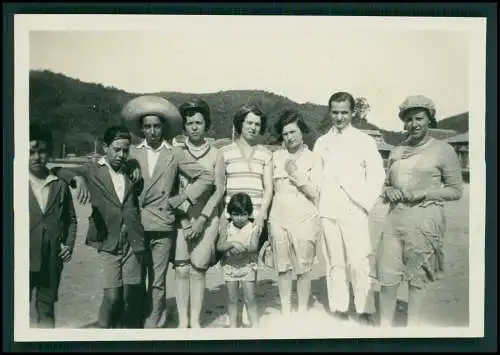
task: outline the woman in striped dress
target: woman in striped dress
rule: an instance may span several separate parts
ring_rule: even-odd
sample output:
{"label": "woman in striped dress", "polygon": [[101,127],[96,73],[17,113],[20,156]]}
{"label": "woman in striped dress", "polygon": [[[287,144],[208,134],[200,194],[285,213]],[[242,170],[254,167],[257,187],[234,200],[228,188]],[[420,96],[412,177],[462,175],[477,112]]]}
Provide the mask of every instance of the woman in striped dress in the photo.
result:
{"label": "woman in striped dress", "polygon": [[[257,105],[244,105],[234,114],[233,125],[236,137],[233,143],[220,149],[224,162],[226,182],[226,189],[225,206],[235,193],[245,193],[249,195],[252,201],[253,207],[252,217],[254,226],[253,236],[259,236],[260,240],[259,247],[267,237],[266,222],[273,193],[272,186],[272,152],[258,143],[258,137],[265,133],[267,118]],[[253,326],[258,324],[257,304],[255,300],[247,300],[248,314]],[[220,234],[227,233],[227,212],[224,208],[219,229]],[[256,274],[253,282],[248,284],[255,289]],[[254,290],[248,290],[247,295],[255,294]],[[258,251],[253,257],[257,261]]]}

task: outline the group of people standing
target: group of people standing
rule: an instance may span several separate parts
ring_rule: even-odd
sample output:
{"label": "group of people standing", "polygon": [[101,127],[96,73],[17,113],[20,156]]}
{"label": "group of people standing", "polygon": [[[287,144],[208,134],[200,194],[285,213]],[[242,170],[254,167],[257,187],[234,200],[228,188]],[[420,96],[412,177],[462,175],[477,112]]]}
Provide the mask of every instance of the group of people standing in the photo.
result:
{"label": "group of people standing", "polygon": [[[387,175],[375,142],[370,136],[350,125],[354,110],[354,97],[344,91],[330,96],[328,105],[333,127],[318,139],[311,151],[304,143],[303,136],[310,131],[301,113],[285,109],[275,124],[282,146],[273,152],[257,142],[267,127],[267,115],[256,105],[244,105],[233,116],[233,126],[236,137],[232,143],[218,149],[204,137],[211,124],[210,108],[204,100],[196,99],[182,104],[178,109],[167,100],[154,96],[141,96],[128,102],[121,113],[128,122],[134,122],[144,139],[138,146],[131,145],[131,130],[125,126],[111,126],[104,134],[104,155],[99,161],[76,168],[46,169],[53,142],[49,130],[34,123],[30,128],[30,290],[36,289],[36,307],[39,326],[52,327],[62,265],[71,259],[76,231],[76,218],[68,185],[77,188],[80,203],[90,202],[92,207],[86,243],[96,248],[101,266],[103,295],[97,326],[104,328],[163,328],[166,323],[166,275],[170,261],[174,266],[179,328],[199,328],[205,290],[205,273],[219,262],[228,292],[228,326],[236,327],[241,325],[240,287],[251,327],[259,327],[259,315],[255,289],[259,265],[267,265],[277,272],[282,314],[291,314],[292,281],[297,280],[298,312],[307,312],[311,293],[310,275],[318,250],[322,250],[325,261],[329,307],[333,316],[348,320],[351,288],[358,321],[372,323],[377,310],[373,292],[380,291],[381,325],[390,325],[396,308],[397,288],[403,281],[409,284],[409,322],[416,325],[426,286],[443,270],[444,202],[459,199],[462,191],[461,168],[453,147],[429,136],[429,128],[436,125],[435,108],[431,100],[421,95],[408,97],[400,107],[400,117],[408,134],[404,141],[390,154]],[[390,205],[383,232],[375,246],[369,230],[369,213],[379,200]],[[187,140],[179,144],[170,144],[166,138],[178,119],[181,123]],[[372,258],[376,254],[375,268]]]}

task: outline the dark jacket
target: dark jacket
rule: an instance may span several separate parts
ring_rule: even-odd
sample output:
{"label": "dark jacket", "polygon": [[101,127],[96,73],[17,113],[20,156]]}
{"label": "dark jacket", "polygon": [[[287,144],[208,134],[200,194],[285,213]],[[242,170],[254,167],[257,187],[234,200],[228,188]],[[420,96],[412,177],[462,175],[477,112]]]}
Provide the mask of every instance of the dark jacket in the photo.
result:
{"label": "dark jacket", "polygon": [[[42,211],[30,185],[29,188],[29,200],[30,242],[29,246],[30,252],[30,272],[48,271],[52,274],[62,268],[62,261],[59,257],[60,247],[61,243],[66,245],[73,251],[76,237],[77,221],[71,194],[68,185],[62,180],[58,180],[50,183],[48,199],[45,212]],[[48,255],[43,251],[48,249]]]}
{"label": "dark jacket", "polygon": [[136,254],[145,251],[144,233],[144,229],[141,222],[137,191],[136,187],[126,175],[125,180],[125,196],[122,204],[116,194],[107,166],[96,163],[87,163],[81,167],[75,168],[64,168],[55,170],[54,173],[68,182],[75,176],[81,176],[85,178],[91,195],[92,212],[89,218],[89,226],[86,239],[86,244],[94,247],[99,251],[115,252],[118,250],[122,225],[126,225],[126,232],[125,239]]}

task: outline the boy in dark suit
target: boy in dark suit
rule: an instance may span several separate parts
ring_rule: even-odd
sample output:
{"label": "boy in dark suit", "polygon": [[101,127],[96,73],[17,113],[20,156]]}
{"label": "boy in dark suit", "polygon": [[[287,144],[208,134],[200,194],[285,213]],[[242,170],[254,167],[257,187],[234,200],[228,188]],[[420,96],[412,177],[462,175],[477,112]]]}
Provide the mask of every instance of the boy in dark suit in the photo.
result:
{"label": "boy in dark suit", "polygon": [[104,147],[105,155],[96,163],[88,163],[77,169],[60,169],[56,174],[69,182],[76,176],[84,177],[90,194],[90,200],[92,207],[86,244],[92,246],[97,250],[102,272],[101,276],[104,293],[99,313],[98,326],[102,328],[114,328],[122,326],[126,328],[141,328],[144,291],[141,284],[143,276],[143,261],[145,249],[144,230],[142,225],[139,207],[137,186],[130,180],[129,175],[125,170],[131,142],[131,135],[127,128],[122,126],[114,126],[107,129],[104,135]]}
{"label": "boy in dark suit", "polygon": [[63,264],[70,261],[75,241],[77,222],[71,193],[67,184],[62,180],[50,173],[47,164],[52,148],[52,134],[44,125],[32,124],[30,128],[29,189],[30,243],[30,301],[31,303],[33,291],[36,291],[35,304],[37,328],[55,328],[54,305],[58,298],[58,291]]}

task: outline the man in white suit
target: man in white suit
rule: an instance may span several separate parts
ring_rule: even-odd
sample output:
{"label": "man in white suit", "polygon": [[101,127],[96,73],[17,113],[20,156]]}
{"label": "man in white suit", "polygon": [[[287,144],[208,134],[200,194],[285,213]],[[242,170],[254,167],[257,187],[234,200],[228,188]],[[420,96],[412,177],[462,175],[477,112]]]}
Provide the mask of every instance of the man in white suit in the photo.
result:
{"label": "man in white suit", "polygon": [[369,231],[369,213],[375,204],[382,190],[385,179],[385,174],[382,157],[378,151],[375,140],[367,134],[355,128],[351,124],[355,101],[351,94],[343,92],[332,94],[329,100],[329,111],[333,124],[331,129],[317,140],[314,151],[323,157],[323,178],[321,186],[319,208],[325,233],[322,245],[327,265],[327,287],[330,310],[341,319],[348,319],[350,295],[350,283],[352,287],[357,317],[362,322],[373,322],[371,315],[376,312],[373,291],[373,282],[370,258],[373,251]]}

